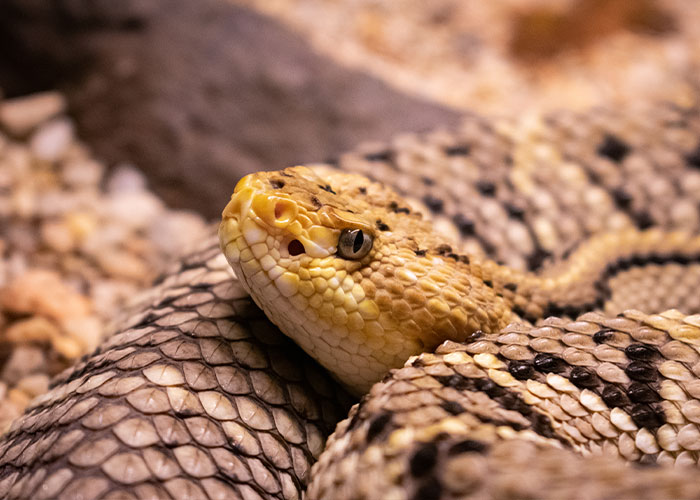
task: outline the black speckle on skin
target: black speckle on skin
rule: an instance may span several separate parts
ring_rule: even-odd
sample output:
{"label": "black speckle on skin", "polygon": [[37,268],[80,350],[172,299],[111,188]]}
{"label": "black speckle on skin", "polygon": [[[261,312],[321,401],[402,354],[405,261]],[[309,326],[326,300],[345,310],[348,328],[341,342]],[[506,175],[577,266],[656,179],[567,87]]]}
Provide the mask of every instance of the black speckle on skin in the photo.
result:
{"label": "black speckle on skin", "polygon": [[280,189],[284,187],[285,186],[285,182],[281,179],[271,179],[270,181],[270,185],[275,189]]}
{"label": "black speckle on skin", "polygon": [[465,412],[464,407],[458,403],[454,401],[443,401],[440,405],[444,410],[452,415],[458,415]]}
{"label": "black speckle on skin", "polygon": [[513,292],[515,292],[517,289],[517,284],[513,283],[506,283],[504,286],[504,288]]}
{"label": "black speckle on skin", "polygon": [[440,255],[446,255],[450,253],[452,253],[452,247],[449,245],[445,244],[441,244],[436,248],[436,252]]}
{"label": "black speckle on skin", "polygon": [[552,256],[550,252],[540,247],[537,247],[534,252],[527,257],[527,263],[528,269],[533,270],[533,271],[539,269],[546,260]]}
{"label": "black speckle on skin", "polygon": [[574,367],[571,371],[569,377],[570,381],[575,385],[580,388],[591,388],[597,386],[599,382],[598,376],[589,370],[585,368],[581,367]]}
{"label": "black speckle on skin", "polygon": [[552,372],[557,373],[563,371],[565,367],[565,362],[560,358],[556,356],[549,354],[540,353],[535,356],[533,361],[534,367],[538,370],[544,372]]}
{"label": "black speckle on skin", "polygon": [[485,285],[490,288],[493,288],[493,282],[490,280],[483,280],[484,285]]}
{"label": "black speckle on skin", "polygon": [[423,444],[414,452],[409,461],[409,468],[411,475],[415,478],[422,477],[430,473],[435,466],[437,461],[438,449],[435,442],[429,442]]}
{"label": "black speckle on skin", "polygon": [[599,145],[597,149],[598,154],[618,163],[622,161],[627,156],[630,151],[630,147],[623,141],[619,138],[611,134],[606,134],[602,141]]}
{"label": "black speckle on skin", "polygon": [[414,495],[412,496],[412,500],[439,500],[441,496],[443,488],[441,484],[438,479],[434,477],[430,477],[416,490]]}
{"label": "black speckle on skin", "polygon": [[601,396],[606,405],[611,408],[618,407],[622,406],[628,403],[627,398],[621,390],[614,386],[610,385],[606,385],[602,392]]}
{"label": "black speckle on skin", "polygon": [[608,329],[600,330],[593,335],[593,339],[595,343],[600,344],[604,343],[611,339],[614,335],[613,331]]}
{"label": "black speckle on skin", "polygon": [[650,214],[646,211],[643,211],[635,214],[634,218],[638,228],[642,230],[650,228],[654,225],[654,221]]}
{"label": "black speckle on skin", "polygon": [[393,157],[393,152],[390,150],[385,150],[366,154],[364,157],[366,161],[373,162],[387,162],[392,161]]}
{"label": "black speckle on skin", "polygon": [[457,227],[463,237],[464,236],[473,235],[475,228],[474,222],[463,214],[456,214],[453,218],[453,222]]}
{"label": "black speckle on skin", "polygon": [[482,453],[488,450],[489,446],[485,443],[474,440],[469,439],[455,443],[449,448],[447,454],[451,456],[464,453]]}
{"label": "black speckle on skin", "polygon": [[635,344],[631,344],[625,348],[625,353],[628,358],[633,360],[637,360],[646,361],[654,358],[658,351],[657,351],[655,347],[648,345],[637,343]]}
{"label": "black speckle on skin", "polygon": [[446,376],[436,376],[434,377],[441,385],[459,390],[463,390],[467,389],[472,386],[472,384],[469,379],[457,374]]}
{"label": "black speckle on skin", "polygon": [[523,220],[525,215],[524,209],[518,206],[508,202],[507,201],[504,205],[509,216],[517,220]]}
{"label": "black speckle on skin", "polygon": [[656,391],[645,384],[634,382],[629,387],[627,390],[627,394],[630,400],[634,403],[651,403],[660,401],[660,395]]}
{"label": "black speckle on skin", "polygon": [[632,379],[641,382],[652,382],[657,380],[658,374],[656,368],[646,363],[639,361],[632,361],[625,369],[625,374]]}
{"label": "black speckle on skin", "polygon": [[337,194],[332,188],[329,184],[325,184],[327,185],[318,185],[319,188],[332,194]]}
{"label": "black speckle on skin", "polygon": [[447,156],[467,156],[470,152],[470,147],[467,145],[456,145],[454,146],[446,147],[444,151]]}
{"label": "black speckle on skin", "polygon": [[410,214],[410,209],[406,207],[399,207],[397,202],[393,201],[389,203],[388,207],[392,212],[397,213],[401,213]]}
{"label": "black speckle on skin", "polygon": [[425,256],[427,252],[427,250],[423,249],[418,249],[413,252],[418,256]]}
{"label": "black speckle on skin", "polygon": [[360,194],[365,195],[367,194],[367,190],[366,187],[359,187],[358,190]]}
{"label": "black speckle on skin", "polygon": [[385,411],[374,417],[370,423],[367,433],[367,441],[371,442],[379,436],[385,428],[389,425],[392,420],[393,416],[391,412],[387,412]]}
{"label": "black speckle on skin", "polygon": [[442,213],[444,208],[444,202],[440,199],[428,194],[423,197],[423,201],[427,206],[433,213]]}
{"label": "black speckle on skin", "polygon": [[379,219],[377,219],[376,222],[377,229],[381,231],[390,231],[390,227],[385,223]]}
{"label": "black speckle on skin", "polygon": [[665,423],[665,418],[663,410],[655,408],[649,405],[635,405],[629,413],[633,421],[640,427],[644,427],[648,429],[656,429]]}
{"label": "black speckle on skin", "polygon": [[513,377],[519,380],[526,380],[531,378],[534,374],[534,370],[532,366],[529,362],[525,361],[511,361],[508,366],[508,370]]}
{"label": "black speckle on skin", "polygon": [[435,182],[432,178],[424,176],[421,179],[424,185],[428,186],[432,186],[436,183]]}
{"label": "black speckle on skin", "polygon": [[615,188],[612,192],[613,197],[617,206],[622,209],[626,209],[629,208],[632,202],[632,196],[628,192],[624,190],[621,186],[620,188]]}
{"label": "black speckle on skin", "polygon": [[312,196],[311,199],[312,204],[313,204],[316,209],[320,209],[322,207],[322,203],[320,202],[316,196]]}
{"label": "black speckle on skin", "polygon": [[696,146],[695,150],[690,153],[686,156],[686,161],[689,166],[700,169],[700,143]]}
{"label": "black speckle on skin", "polygon": [[485,180],[478,180],[475,185],[476,189],[484,196],[494,196],[496,191],[496,186],[491,181]]}

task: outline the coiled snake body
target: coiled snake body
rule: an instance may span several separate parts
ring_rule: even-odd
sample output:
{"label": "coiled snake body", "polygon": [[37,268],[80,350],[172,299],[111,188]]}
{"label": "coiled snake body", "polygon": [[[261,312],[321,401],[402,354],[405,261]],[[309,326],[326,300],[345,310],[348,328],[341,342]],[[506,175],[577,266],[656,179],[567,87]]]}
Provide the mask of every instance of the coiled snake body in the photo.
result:
{"label": "coiled snake body", "polygon": [[[700,447],[700,316],[700,238],[700,116],[694,103],[658,106],[639,113],[558,114],[545,119],[490,123],[472,116],[459,132],[397,138],[393,145],[345,154],[337,164],[257,174],[240,181],[220,229],[221,245],[236,274],[231,273],[213,238],[181,261],[148,292],[112,338],[56,381],[0,441],[0,495],[11,498],[300,498],[314,465],[308,498],[692,498],[700,496],[700,482],[694,479]],[[269,317],[356,395],[370,391],[331,436],[323,455],[324,440],[351,400],[335,381],[281,335],[252,304],[248,291]]]}

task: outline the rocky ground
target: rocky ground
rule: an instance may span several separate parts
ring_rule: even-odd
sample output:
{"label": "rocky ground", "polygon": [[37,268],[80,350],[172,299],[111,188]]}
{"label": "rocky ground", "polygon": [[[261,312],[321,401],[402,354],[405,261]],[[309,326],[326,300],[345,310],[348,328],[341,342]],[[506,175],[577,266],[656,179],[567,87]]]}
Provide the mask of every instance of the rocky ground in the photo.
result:
{"label": "rocky ground", "polygon": [[79,357],[95,348],[109,330],[109,325],[126,301],[151,281],[172,255],[180,252],[202,232],[205,226],[203,218],[192,213],[170,210],[148,189],[143,175],[132,165],[119,165],[107,177],[105,165],[93,157],[87,147],[75,136],[73,123],[66,115],[66,101],[59,93],[48,92],[11,100],[0,100],[0,432],[4,431],[32,397],[47,390],[50,377],[73,363]]}
{"label": "rocky ground", "polygon": [[533,109],[584,108],[605,103],[623,104],[630,99],[659,99],[670,93],[686,92],[683,80],[690,66],[700,64],[700,3],[695,0],[507,0],[495,1],[471,0],[388,0],[228,0],[264,12],[280,20],[308,40],[318,51],[350,66],[364,69],[406,92],[457,108],[498,114]]}

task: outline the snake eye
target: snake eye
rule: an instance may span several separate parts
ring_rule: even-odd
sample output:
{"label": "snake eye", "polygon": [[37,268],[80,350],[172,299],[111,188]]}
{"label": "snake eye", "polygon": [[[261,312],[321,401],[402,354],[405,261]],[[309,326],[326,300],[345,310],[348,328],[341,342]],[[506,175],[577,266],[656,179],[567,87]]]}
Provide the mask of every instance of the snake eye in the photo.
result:
{"label": "snake eye", "polygon": [[371,235],[365,234],[361,229],[343,229],[338,242],[338,253],[342,258],[357,260],[362,258],[367,255],[372,248],[373,243],[373,239]]}

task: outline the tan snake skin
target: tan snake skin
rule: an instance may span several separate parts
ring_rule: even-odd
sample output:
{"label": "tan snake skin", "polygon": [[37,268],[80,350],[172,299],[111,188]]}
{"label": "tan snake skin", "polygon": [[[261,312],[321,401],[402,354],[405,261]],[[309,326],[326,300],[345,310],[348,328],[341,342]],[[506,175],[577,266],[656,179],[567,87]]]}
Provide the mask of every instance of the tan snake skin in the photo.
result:
{"label": "tan snake skin", "polygon": [[[473,333],[466,343],[446,343],[434,354],[423,354],[377,385],[340,426],[313,472],[309,498],[692,498],[700,495],[694,469],[668,468],[669,463],[696,465],[700,446],[698,387],[700,320],[675,312],[652,316],[631,312],[619,317],[589,313],[575,321],[552,319],[536,326],[498,326],[493,333]],[[109,342],[59,379],[0,442],[0,497],[16,498],[299,498],[328,432],[343,413],[346,399],[329,377],[281,336],[251,303],[211,241],[205,249],[188,257],[155,287]],[[697,234],[700,220],[700,117],[696,105],[678,104],[625,113],[560,114],[541,121],[495,122],[469,117],[461,131],[398,138],[393,144],[343,156],[336,167],[367,174],[418,200],[462,251],[492,257],[516,270],[558,269],[550,263],[585,246],[580,244],[594,233],[660,227]],[[696,288],[700,280],[700,259],[683,247],[676,253],[610,260],[606,305],[612,312],[635,306],[651,314],[675,306],[688,315],[700,310]],[[626,467],[621,459],[660,466]],[[563,299],[559,313],[569,314]]]}

